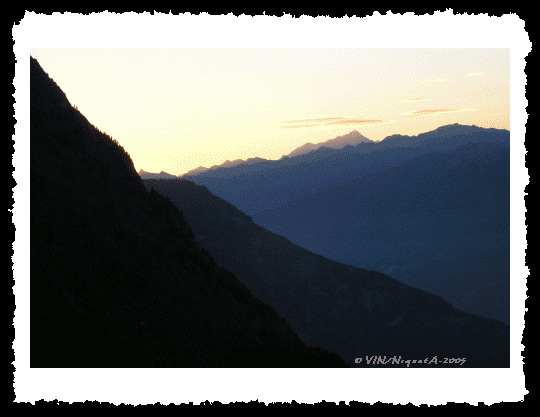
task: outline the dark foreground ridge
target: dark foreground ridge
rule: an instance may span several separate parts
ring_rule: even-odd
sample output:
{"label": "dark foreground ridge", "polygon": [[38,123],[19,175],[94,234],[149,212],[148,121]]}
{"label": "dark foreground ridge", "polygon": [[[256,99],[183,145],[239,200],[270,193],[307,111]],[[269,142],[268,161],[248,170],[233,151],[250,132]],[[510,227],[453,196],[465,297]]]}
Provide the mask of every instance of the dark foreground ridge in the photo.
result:
{"label": "dark foreground ridge", "polygon": [[31,58],[31,224],[30,367],[341,367],[347,365],[339,356],[320,348],[307,347],[272,307],[256,298],[232,273],[219,266],[196,241],[192,230],[181,213],[170,201],[155,191],[146,191],[127,152],[114,140],[91,125],[77,109],[72,107],[65,95],[43,70],[35,59]]}

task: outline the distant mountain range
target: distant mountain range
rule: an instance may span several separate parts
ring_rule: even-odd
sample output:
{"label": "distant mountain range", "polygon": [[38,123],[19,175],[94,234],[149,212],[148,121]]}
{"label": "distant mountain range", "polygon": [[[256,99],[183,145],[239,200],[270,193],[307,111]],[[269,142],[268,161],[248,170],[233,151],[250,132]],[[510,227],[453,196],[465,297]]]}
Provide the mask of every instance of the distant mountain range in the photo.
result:
{"label": "distant mountain range", "polygon": [[[285,155],[281,158],[291,158],[309,153],[322,147],[336,149],[342,149],[347,146],[356,146],[362,143],[375,143],[366,138],[355,130],[348,134],[334,138],[318,144],[307,143],[297,148],[287,155]],[[219,165],[214,165],[208,168],[200,166],[178,177],[184,177],[192,176],[219,169],[224,169],[231,168],[243,165],[250,165],[264,163],[270,163],[274,161],[262,158],[256,157],[245,160],[239,159],[232,161],[228,160]],[[138,174],[144,179],[172,179],[177,177],[162,171],[159,173],[153,173],[147,172],[141,169]]]}
{"label": "distant mountain range", "polygon": [[510,323],[510,208],[509,199],[510,191],[509,144],[487,143],[463,145],[453,152],[442,152],[414,158],[396,167],[372,174],[366,178],[347,181],[268,210],[250,214],[257,223],[316,253],[354,266],[383,272],[408,284],[442,296],[457,308]]}
{"label": "distant mountain range", "polygon": [[510,148],[508,131],[453,124],[415,136],[392,135],[379,142],[366,142],[338,149],[322,147],[307,154],[251,166],[241,166],[182,177],[204,186],[248,215],[258,224],[313,252],[343,263],[386,273],[406,283],[442,296],[458,308],[509,323],[509,232]]}
{"label": "distant mountain range", "polygon": [[[209,167],[211,168],[206,168],[201,166],[190,171],[183,175],[195,175],[214,170],[220,168],[230,168],[235,167],[241,165],[250,165],[255,164],[261,162],[265,162],[269,160],[261,158],[248,158],[246,161],[239,159],[232,161],[228,160],[220,165],[216,165]],[[162,178],[167,178],[163,176]]]}

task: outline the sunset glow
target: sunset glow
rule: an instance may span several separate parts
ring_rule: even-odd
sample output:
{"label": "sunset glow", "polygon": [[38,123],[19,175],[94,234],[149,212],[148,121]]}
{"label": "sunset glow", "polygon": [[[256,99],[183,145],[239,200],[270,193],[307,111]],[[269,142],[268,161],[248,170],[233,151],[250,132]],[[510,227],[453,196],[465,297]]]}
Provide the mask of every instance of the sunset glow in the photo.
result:
{"label": "sunset glow", "polygon": [[208,167],[225,161],[258,157],[275,160],[307,142],[318,143],[357,130],[371,140],[380,140],[391,134],[416,134],[454,123],[509,129],[510,109],[509,49],[31,49],[30,52],[91,123],[117,140],[130,154],[136,168],[152,172],[166,171],[177,176],[200,166]]}

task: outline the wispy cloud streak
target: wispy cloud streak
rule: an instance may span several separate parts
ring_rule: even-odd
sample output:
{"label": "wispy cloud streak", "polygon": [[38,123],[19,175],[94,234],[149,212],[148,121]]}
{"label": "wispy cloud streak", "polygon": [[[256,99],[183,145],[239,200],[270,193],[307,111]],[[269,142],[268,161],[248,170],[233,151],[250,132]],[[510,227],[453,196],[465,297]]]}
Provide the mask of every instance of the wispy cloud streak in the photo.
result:
{"label": "wispy cloud streak", "polygon": [[478,109],[459,108],[461,109],[427,109],[415,111],[407,113],[405,113],[405,116],[428,116],[440,114],[444,113],[461,112],[466,112],[475,111]]}
{"label": "wispy cloud streak", "polygon": [[293,120],[281,122],[286,125],[282,126],[282,128],[290,128],[313,127],[317,126],[340,125],[365,125],[384,124],[389,122],[387,121],[376,119],[346,118],[344,117],[330,117],[328,118],[307,119],[299,120]]}

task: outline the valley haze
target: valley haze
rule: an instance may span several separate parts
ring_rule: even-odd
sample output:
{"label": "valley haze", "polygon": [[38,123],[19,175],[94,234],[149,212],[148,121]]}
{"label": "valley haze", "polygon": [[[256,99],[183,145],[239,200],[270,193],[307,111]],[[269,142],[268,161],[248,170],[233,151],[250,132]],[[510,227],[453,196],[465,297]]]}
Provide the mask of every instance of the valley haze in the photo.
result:
{"label": "valley haze", "polygon": [[[201,185],[243,211],[257,224],[313,252],[343,263],[382,272],[413,286],[441,296],[455,307],[510,324],[510,204],[510,131],[453,124],[414,136],[392,135],[379,142],[371,141],[355,131],[315,146],[303,146],[277,161],[265,161],[260,158],[223,164],[180,177]],[[139,173],[143,179],[175,178],[168,174]]]}

